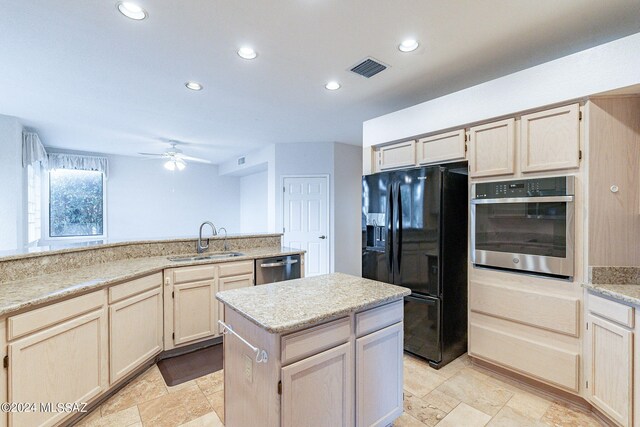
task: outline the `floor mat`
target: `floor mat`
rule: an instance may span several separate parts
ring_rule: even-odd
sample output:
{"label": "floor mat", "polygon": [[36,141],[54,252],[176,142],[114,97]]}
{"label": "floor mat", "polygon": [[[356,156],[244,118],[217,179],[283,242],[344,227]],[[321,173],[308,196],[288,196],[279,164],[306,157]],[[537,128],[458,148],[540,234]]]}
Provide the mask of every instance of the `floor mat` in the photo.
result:
{"label": "floor mat", "polygon": [[218,344],[206,348],[182,355],[162,360],[157,363],[159,369],[165,381],[168,386],[174,386],[217,371],[223,369],[223,348],[222,344]]}

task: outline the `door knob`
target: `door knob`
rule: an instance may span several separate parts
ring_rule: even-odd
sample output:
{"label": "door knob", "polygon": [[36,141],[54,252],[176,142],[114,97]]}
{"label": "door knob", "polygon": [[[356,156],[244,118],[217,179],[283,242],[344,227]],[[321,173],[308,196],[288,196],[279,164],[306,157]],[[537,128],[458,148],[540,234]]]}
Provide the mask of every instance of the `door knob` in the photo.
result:
{"label": "door knob", "polygon": [[321,239],[326,239],[326,236],[324,235],[318,237]]}

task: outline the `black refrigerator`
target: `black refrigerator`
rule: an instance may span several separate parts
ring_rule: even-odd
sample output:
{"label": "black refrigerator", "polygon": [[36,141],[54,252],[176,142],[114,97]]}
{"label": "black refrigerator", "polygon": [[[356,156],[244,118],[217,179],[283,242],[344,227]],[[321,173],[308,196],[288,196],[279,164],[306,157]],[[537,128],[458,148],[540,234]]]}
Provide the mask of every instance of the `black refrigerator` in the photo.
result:
{"label": "black refrigerator", "polygon": [[365,176],[362,180],[362,271],[363,277],[411,288],[412,294],[404,299],[404,350],[428,360],[434,368],[440,368],[464,353],[467,347],[467,253],[468,191],[467,162],[386,172]]}

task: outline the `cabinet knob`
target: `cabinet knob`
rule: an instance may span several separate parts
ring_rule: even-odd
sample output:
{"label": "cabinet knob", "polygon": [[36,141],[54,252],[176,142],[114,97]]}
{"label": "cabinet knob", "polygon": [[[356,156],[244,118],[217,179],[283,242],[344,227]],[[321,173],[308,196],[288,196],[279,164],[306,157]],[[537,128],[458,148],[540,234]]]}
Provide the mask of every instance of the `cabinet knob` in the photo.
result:
{"label": "cabinet knob", "polygon": [[318,237],[321,239],[326,239],[326,236],[324,235]]}

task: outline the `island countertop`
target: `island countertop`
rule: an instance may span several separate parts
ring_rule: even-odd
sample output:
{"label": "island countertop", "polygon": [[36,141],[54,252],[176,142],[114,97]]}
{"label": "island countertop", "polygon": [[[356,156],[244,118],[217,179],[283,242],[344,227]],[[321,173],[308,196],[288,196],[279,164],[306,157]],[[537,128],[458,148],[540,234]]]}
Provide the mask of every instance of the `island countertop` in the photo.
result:
{"label": "island countertop", "polygon": [[315,324],[341,317],[345,315],[389,302],[401,299],[412,292],[407,288],[340,273],[324,275],[219,292],[215,295],[217,299],[252,322],[270,333],[284,333],[308,327]]}

